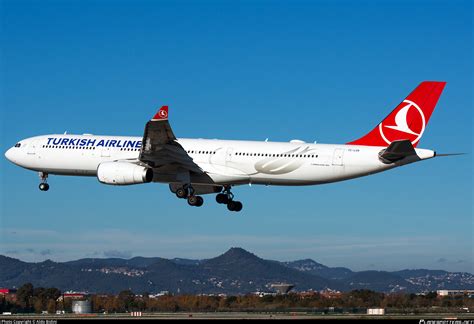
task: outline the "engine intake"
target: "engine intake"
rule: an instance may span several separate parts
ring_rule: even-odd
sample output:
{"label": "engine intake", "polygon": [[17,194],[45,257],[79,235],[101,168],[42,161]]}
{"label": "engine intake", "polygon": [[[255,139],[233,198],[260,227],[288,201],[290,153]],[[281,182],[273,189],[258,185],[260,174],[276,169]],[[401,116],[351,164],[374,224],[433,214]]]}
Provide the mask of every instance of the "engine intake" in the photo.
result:
{"label": "engine intake", "polygon": [[142,166],[127,162],[105,162],[100,164],[99,165],[97,171],[97,177],[100,182],[105,184],[116,185],[130,185],[135,184],[148,183],[153,180],[153,170],[150,168]]}

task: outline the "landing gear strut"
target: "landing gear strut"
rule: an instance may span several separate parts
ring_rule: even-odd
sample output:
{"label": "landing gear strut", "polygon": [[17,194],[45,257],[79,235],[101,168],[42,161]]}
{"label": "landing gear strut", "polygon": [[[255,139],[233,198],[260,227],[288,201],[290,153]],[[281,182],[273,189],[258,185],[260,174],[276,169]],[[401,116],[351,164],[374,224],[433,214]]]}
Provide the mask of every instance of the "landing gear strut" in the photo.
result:
{"label": "landing gear strut", "polygon": [[41,183],[39,185],[39,189],[42,191],[48,191],[49,189],[49,184],[47,182],[48,174],[44,172],[39,172],[39,176],[41,180]]}
{"label": "landing gear strut", "polygon": [[198,207],[202,206],[204,201],[202,197],[194,194],[194,190],[191,185],[184,185],[184,186],[177,189],[175,193],[178,198],[183,199],[187,199],[189,205]]}
{"label": "landing gear strut", "polygon": [[222,204],[226,204],[228,209],[229,210],[238,212],[242,210],[243,206],[241,202],[233,200],[234,196],[231,191],[231,187],[229,186],[225,186],[224,189],[223,193],[219,193],[216,197],[216,199],[217,203]]}

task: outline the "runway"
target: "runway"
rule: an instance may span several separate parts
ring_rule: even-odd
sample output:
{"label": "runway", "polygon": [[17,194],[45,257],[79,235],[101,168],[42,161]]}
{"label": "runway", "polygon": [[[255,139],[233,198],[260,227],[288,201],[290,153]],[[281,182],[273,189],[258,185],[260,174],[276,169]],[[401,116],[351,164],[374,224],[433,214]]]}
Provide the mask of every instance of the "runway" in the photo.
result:
{"label": "runway", "polygon": [[337,314],[331,315],[300,312],[281,313],[275,312],[264,313],[248,312],[217,312],[207,313],[179,312],[177,313],[142,313],[142,316],[132,316],[128,313],[108,314],[76,314],[54,315],[22,314],[0,315],[0,319],[3,324],[17,324],[26,323],[30,320],[34,319],[37,324],[39,320],[52,324],[56,321],[67,320],[140,320],[174,319],[183,320],[187,319],[192,320],[232,320],[247,319],[262,320],[309,319],[332,320],[332,319],[345,320],[389,319],[444,320],[465,320],[474,318],[473,314],[467,313],[437,313],[415,314],[391,314],[387,315],[345,314]]}

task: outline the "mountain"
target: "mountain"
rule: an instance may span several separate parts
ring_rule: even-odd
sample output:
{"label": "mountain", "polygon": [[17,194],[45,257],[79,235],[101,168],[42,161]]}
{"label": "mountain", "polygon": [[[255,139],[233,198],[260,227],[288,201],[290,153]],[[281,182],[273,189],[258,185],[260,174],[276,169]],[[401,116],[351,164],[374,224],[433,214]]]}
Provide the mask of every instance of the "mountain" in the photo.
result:
{"label": "mountain", "polygon": [[109,258],[105,259],[97,258],[89,258],[81,259],[73,261],[65,262],[67,264],[75,266],[101,266],[108,267],[106,266],[113,267],[146,267],[163,259],[164,258],[154,257],[150,258],[142,257],[135,257],[127,260],[119,258]]}
{"label": "mountain", "polygon": [[186,259],[180,258],[173,258],[175,259],[171,259],[171,261],[177,264],[186,265],[199,265],[203,260]]}
{"label": "mountain", "polygon": [[474,275],[464,272],[449,272],[442,270],[415,269],[413,270],[407,269],[399,271],[390,272],[380,271],[370,271],[354,272],[348,268],[340,267],[328,267],[313,260],[308,259],[288,262],[283,262],[284,265],[307,273],[314,274],[327,279],[334,279],[338,280],[350,289],[369,289],[377,291],[390,292],[402,291],[417,292],[433,291],[441,289],[474,289]]}
{"label": "mountain", "polygon": [[474,289],[474,275],[467,273],[453,273],[440,270],[404,270],[395,272],[375,271],[354,272],[347,268],[339,267],[331,268],[310,259],[287,262],[282,262],[263,259],[241,248],[231,248],[222,255],[206,260],[175,259],[136,257],[130,259],[110,258],[89,258],[66,262],[56,262],[49,260],[43,262],[31,263],[0,255],[0,287],[18,287],[29,281],[35,286],[56,287],[62,290],[86,291],[100,293],[117,293],[123,290],[130,289],[136,293],[168,291],[172,293],[207,294],[244,294],[257,291],[272,291],[271,283],[293,283],[297,291],[332,289],[346,291],[357,289],[368,289],[385,292],[417,292],[441,289]]}
{"label": "mountain", "polygon": [[358,272],[344,279],[344,281],[352,290],[359,289],[366,289],[376,291],[393,292],[397,292],[416,291],[415,287],[409,282],[401,277],[389,272],[381,271],[361,271],[363,272]]}
{"label": "mountain", "polygon": [[222,255],[212,259],[207,260],[200,264],[200,268],[210,276],[214,277],[221,283],[217,286],[222,288],[223,293],[227,288],[234,293],[241,291],[268,291],[271,283],[290,282],[296,285],[301,290],[314,289],[318,290],[333,287],[341,288],[340,283],[325,279],[318,276],[304,273],[287,267],[276,261],[264,260],[245,250],[240,248],[232,248]]}
{"label": "mountain", "polygon": [[282,262],[287,266],[298,270],[304,272],[320,276],[327,279],[344,279],[352,275],[354,273],[350,269],[342,267],[333,267],[335,268],[328,267],[313,260],[309,259],[303,259],[305,260],[300,260],[288,262]]}
{"label": "mountain", "polygon": [[472,289],[474,283],[472,274],[464,272],[449,272],[441,270],[435,270],[417,269],[415,270],[405,270],[393,272],[395,274],[403,278],[415,286],[417,290],[422,289],[426,290],[453,289]]}

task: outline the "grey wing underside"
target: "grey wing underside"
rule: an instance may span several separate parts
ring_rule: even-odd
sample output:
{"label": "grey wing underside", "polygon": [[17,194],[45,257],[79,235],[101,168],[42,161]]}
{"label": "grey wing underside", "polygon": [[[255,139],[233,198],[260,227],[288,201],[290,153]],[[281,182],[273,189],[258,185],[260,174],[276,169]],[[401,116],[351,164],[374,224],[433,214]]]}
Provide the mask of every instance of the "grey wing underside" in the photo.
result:
{"label": "grey wing underside", "polygon": [[183,172],[187,171],[202,174],[203,170],[197,165],[184,149],[177,141],[168,121],[169,120],[152,120],[146,123],[142,144],[142,149],[139,157],[140,161],[148,165],[153,168],[168,172]]}

